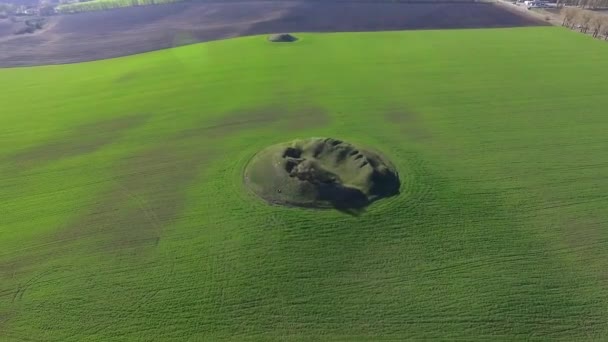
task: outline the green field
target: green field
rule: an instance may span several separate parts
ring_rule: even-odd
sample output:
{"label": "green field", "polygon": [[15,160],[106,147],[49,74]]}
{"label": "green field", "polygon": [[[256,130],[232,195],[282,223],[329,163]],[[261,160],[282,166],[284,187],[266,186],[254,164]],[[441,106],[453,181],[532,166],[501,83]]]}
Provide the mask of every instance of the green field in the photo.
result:
{"label": "green field", "polygon": [[[273,44],[258,36],[206,43],[111,60],[69,65],[0,70],[0,329],[0,341],[219,340],[396,340],[411,339],[516,340],[608,340],[608,95],[608,45],[563,28],[539,28],[328,34],[301,34],[297,44]],[[402,194],[375,202],[358,216],[335,211],[269,206],[244,189],[242,172],[253,154],[269,145],[312,136],[329,136],[382,151],[400,171]]]}

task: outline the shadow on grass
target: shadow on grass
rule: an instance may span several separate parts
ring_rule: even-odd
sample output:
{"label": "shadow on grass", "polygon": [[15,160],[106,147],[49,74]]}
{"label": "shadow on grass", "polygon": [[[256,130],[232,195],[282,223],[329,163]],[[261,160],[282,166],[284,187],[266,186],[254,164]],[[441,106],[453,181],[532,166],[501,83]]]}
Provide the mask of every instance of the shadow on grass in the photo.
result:
{"label": "shadow on grass", "polygon": [[333,208],[343,213],[356,217],[362,215],[365,211],[366,207],[375,201],[384,198],[395,196],[399,194],[400,180],[396,177],[390,180],[390,184],[381,184],[380,190],[384,190],[371,199],[369,199],[361,190],[354,188],[346,187],[340,184],[333,183],[331,184],[320,184],[318,189],[319,189],[320,200],[329,202]]}

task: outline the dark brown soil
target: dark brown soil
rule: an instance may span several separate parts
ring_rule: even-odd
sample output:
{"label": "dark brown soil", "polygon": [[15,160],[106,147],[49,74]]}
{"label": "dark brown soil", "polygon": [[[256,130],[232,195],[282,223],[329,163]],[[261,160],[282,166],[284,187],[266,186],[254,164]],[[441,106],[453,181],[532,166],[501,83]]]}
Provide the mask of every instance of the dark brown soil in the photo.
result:
{"label": "dark brown soil", "polygon": [[289,32],[375,31],[382,30],[500,27],[547,25],[542,21],[486,3],[452,3],[448,2],[418,3],[326,1],[262,1],[245,1],[215,2],[189,2],[59,16],[51,18],[46,28],[34,34],[14,36],[9,23],[0,23],[0,67],[68,63],[116,57],[171,47],[187,43],[207,41],[247,35]]}
{"label": "dark brown soil", "polygon": [[0,19],[0,37],[10,36],[12,34],[14,30],[14,26],[12,22],[10,20],[6,19]]}

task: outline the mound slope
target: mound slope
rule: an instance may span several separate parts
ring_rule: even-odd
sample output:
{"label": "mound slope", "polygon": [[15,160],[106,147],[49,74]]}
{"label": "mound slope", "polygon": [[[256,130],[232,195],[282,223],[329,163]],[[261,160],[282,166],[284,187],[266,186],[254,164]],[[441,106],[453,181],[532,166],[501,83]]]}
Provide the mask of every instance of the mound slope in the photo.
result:
{"label": "mound slope", "polygon": [[378,199],[395,195],[399,192],[400,181],[395,167],[383,156],[376,152],[355,147],[354,145],[333,138],[309,138],[270,146],[257,154],[248,165],[245,172],[245,184],[256,194],[270,203],[317,208],[361,208]]}
{"label": "mound slope", "polygon": [[269,36],[268,39],[269,41],[274,42],[293,42],[297,40],[298,39],[294,36],[290,34],[286,33],[281,33],[283,34],[274,34]]}

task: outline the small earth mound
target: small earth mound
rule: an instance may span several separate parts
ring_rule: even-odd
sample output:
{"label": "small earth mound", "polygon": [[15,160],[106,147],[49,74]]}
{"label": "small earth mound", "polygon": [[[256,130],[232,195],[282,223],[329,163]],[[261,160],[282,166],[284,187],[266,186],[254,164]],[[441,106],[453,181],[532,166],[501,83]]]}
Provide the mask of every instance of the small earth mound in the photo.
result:
{"label": "small earth mound", "polygon": [[378,199],[399,194],[400,181],[395,166],[379,153],[363,149],[342,141],[330,138],[309,138],[273,145],[257,153],[247,166],[244,175],[246,185],[258,196],[271,203],[316,208],[358,209],[365,206]]}
{"label": "small earth mound", "polygon": [[280,34],[274,34],[268,37],[268,40],[272,42],[294,42],[298,39],[296,37],[290,34],[284,33]]}

